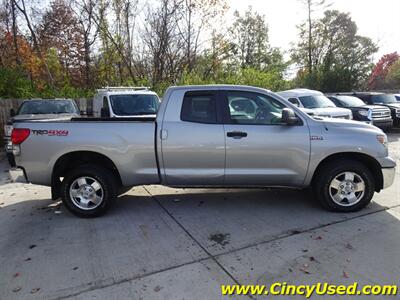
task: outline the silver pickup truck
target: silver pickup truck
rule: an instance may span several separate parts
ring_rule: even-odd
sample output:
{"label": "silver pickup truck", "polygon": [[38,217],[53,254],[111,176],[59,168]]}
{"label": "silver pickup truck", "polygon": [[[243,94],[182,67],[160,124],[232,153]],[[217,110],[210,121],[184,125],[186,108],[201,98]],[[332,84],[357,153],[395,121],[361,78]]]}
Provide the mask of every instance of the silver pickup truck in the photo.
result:
{"label": "silver pickup truck", "polygon": [[90,217],[102,215],[126,188],[138,185],[159,184],[176,187],[286,187],[302,189],[311,186],[323,207],[335,211],[355,211],[361,209],[371,201],[373,194],[391,185],[395,175],[395,161],[388,156],[386,135],[374,126],[349,120],[324,119],[312,118],[278,95],[267,90],[248,86],[212,85],[171,87],[166,92],[156,118],[111,118],[107,119],[76,118],[69,121],[16,121],[12,134],[13,149],[16,160],[17,168],[11,171],[13,178],[52,187],[52,199],[61,198],[68,209],[77,216]]}

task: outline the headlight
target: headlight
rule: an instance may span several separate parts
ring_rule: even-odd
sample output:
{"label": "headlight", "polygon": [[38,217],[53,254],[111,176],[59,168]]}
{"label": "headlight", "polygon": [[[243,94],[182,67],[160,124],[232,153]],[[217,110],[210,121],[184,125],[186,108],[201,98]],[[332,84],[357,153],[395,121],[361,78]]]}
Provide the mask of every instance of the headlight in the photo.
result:
{"label": "headlight", "polygon": [[381,144],[386,146],[387,142],[387,136],[385,135],[377,135],[376,137],[378,142],[381,143]]}
{"label": "headlight", "polygon": [[368,116],[368,110],[358,110],[358,114],[362,116]]}

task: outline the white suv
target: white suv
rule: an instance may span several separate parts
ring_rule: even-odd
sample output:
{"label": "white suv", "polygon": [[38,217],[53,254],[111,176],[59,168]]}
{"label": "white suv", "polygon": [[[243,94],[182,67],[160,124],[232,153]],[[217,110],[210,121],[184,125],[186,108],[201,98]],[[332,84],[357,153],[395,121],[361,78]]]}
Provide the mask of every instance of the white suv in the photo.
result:
{"label": "white suv", "polygon": [[284,98],[304,111],[310,115],[333,118],[353,119],[351,110],[343,108],[336,107],[335,104],[322,93],[318,91],[306,89],[294,89],[278,92],[277,94]]}

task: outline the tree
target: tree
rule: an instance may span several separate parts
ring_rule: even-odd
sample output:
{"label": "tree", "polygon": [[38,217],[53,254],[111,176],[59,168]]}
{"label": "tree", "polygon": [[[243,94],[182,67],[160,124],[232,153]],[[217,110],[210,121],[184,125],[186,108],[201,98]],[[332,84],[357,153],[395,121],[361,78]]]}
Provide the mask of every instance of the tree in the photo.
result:
{"label": "tree", "polygon": [[85,72],[85,83],[87,88],[91,87],[93,83],[91,79],[91,47],[95,42],[97,38],[99,29],[95,26],[94,22],[96,6],[96,0],[74,0],[75,7],[74,12],[82,29],[83,36],[84,50]]}
{"label": "tree", "polygon": [[217,18],[225,12],[227,8],[226,0],[182,0],[179,6],[179,10],[177,13],[179,21],[178,26],[178,30],[183,42],[186,68],[191,71],[196,63],[196,59],[199,53],[200,38],[201,36],[210,24],[210,21],[215,22]]}
{"label": "tree", "polygon": [[51,72],[50,72],[46,61],[44,57],[40,46],[39,43],[36,32],[32,24],[31,19],[27,10],[26,3],[25,5],[25,0],[11,0],[22,14],[25,20],[27,26],[29,30],[31,36],[29,37],[32,39],[34,48],[38,57],[43,65],[45,69],[48,79],[47,83],[52,87],[54,86],[54,81]]}
{"label": "tree", "polygon": [[162,0],[160,5],[154,9],[149,9],[146,17],[147,23],[144,30],[143,39],[148,54],[147,57],[147,62],[150,66],[151,82],[155,87],[167,78],[170,82],[175,82],[183,68],[183,61],[184,57],[182,49],[184,49],[183,42],[179,37],[177,25],[177,20],[179,21],[177,13],[179,10],[180,3],[174,0]]}
{"label": "tree", "polygon": [[340,12],[336,10],[326,10],[322,18],[315,20],[313,30],[314,46],[311,57],[313,72],[310,74],[307,64],[309,59],[308,54],[308,36],[305,23],[300,26],[300,39],[297,45],[292,51],[292,58],[294,62],[301,66],[303,66],[298,74],[296,82],[299,85],[325,91],[344,91],[362,87],[368,77],[372,67],[372,55],[377,51],[377,47],[370,38],[357,35],[357,25],[351,18],[349,14]]}
{"label": "tree", "polygon": [[[315,48],[314,38],[313,33],[313,24],[312,13],[319,8],[320,8],[326,4],[326,0],[301,0],[302,4],[306,6],[307,12],[307,25],[302,25],[308,29],[306,29],[308,37],[307,40],[307,65],[309,74],[312,74],[313,70],[313,65],[312,54]],[[325,8],[331,5],[329,4],[325,6]]]}
{"label": "tree", "polygon": [[237,10],[234,14],[235,20],[229,30],[230,34],[230,41],[232,45],[232,57],[234,62],[242,68],[253,68],[261,70],[267,70],[276,69],[277,66],[284,68],[283,57],[279,50],[280,49],[270,47],[268,35],[268,26],[265,21],[265,17],[253,11],[250,6],[243,16]]}
{"label": "tree", "polygon": [[375,89],[383,89],[387,87],[386,82],[387,84],[386,77],[389,72],[389,70],[394,63],[400,59],[399,53],[395,52],[394,53],[386,54],[382,56],[375,66],[370,77],[368,81],[368,88],[372,90]]}
{"label": "tree", "polygon": [[388,73],[386,77],[386,81],[388,88],[395,89],[400,89],[400,59],[397,59],[389,68]]}

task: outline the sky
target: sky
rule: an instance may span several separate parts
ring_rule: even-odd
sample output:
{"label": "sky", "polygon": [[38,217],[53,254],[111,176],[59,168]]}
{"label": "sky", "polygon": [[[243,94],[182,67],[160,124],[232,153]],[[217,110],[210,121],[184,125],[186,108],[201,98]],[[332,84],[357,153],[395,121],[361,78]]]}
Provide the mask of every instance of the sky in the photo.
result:
{"label": "sky", "polygon": [[[359,29],[358,34],[369,37],[379,46],[379,50],[373,59],[376,61],[384,54],[391,53],[396,51],[400,53],[400,0],[327,0],[327,3],[331,3],[330,9],[336,9],[343,12],[349,12],[352,18],[356,23]],[[307,16],[306,9],[299,0],[226,0],[229,6],[228,17],[233,15],[234,10],[245,11],[250,4],[254,11],[264,15],[269,26],[269,34],[270,42],[273,47],[279,47],[285,50],[290,49],[290,43],[297,41],[298,31],[296,26],[305,20]],[[322,15],[323,11],[315,12],[316,17]]]}

